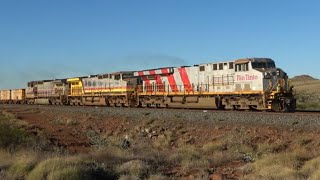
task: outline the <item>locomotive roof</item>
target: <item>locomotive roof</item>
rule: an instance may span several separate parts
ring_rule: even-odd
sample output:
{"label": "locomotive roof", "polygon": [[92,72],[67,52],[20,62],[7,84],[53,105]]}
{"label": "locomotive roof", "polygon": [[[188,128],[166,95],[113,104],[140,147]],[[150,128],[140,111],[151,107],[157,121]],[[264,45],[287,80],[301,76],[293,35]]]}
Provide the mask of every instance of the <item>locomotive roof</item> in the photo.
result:
{"label": "locomotive roof", "polygon": [[235,63],[239,63],[250,62],[274,62],[272,59],[268,58],[243,58],[245,59],[241,59],[235,60]]}
{"label": "locomotive roof", "polygon": [[136,72],[134,71],[116,71],[118,72],[104,73],[100,73],[96,75],[92,75],[89,77],[94,77],[102,75],[113,74],[118,74],[131,73]]}
{"label": "locomotive roof", "polygon": [[228,61],[226,61],[212,62],[199,64],[193,65],[195,66],[206,65],[211,64],[215,64],[224,63],[233,62],[237,64],[238,63],[253,62],[275,62],[270,58],[244,58],[240,59]]}
{"label": "locomotive roof", "polygon": [[[160,67],[162,68],[157,68],[147,69],[134,71],[134,72],[147,71],[158,70],[163,69],[167,69],[174,68],[176,67]],[[180,66],[183,67],[190,67],[188,66]]]}
{"label": "locomotive roof", "polygon": [[133,73],[135,71],[120,71],[111,73],[109,74],[120,74],[129,73]]}
{"label": "locomotive roof", "polygon": [[67,80],[65,79],[54,79],[50,80],[43,80],[31,81],[27,83],[37,83],[52,82],[56,82],[56,83],[60,82],[64,82]]}

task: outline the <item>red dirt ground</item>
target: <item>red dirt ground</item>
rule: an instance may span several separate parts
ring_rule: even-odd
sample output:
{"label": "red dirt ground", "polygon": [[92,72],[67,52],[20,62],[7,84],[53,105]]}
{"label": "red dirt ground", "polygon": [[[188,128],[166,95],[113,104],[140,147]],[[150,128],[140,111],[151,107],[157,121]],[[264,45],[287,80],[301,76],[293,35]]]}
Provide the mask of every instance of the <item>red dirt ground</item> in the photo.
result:
{"label": "red dirt ground", "polygon": [[[91,147],[91,143],[86,134],[90,129],[97,133],[117,136],[122,136],[128,132],[134,130],[138,126],[142,126],[144,125],[120,118],[122,117],[116,118],[94,116],[82,113],[76,115],[72,114],[56,114],[54,111],[50,112],[42,109],[26,108],[17,108],[5,109],[5,111],[16,115],[16,117],[29,123],[35,129],[31,130],[38,129],[46,133],[53,144],[65,148],[72,153],[86,153],[90,151]],[[286,141],[291,148],[295,148],[295,144],[290,144],[294,138],[297,138],[303,134],[305,136],[310,138],[313,147],[320,149],[319,145],[316,140],[319,139],[319,132],[311,132],[303,130],[281,129],[269,126],[267,127],[245,127],[237,125],[223,125],[213,128],[205,124],[190,123],[160,120],[160,123],[163,129],[168,129],[177,131],[183,129],[179,134],[179,139],[182,139],[191,144],[201,147],[205,144],[225,135],[229,132],[239,129],[244,129],[244,133],[250,134],[254,139],[253,144],[257,143],[266,142],[272,143],[281,140]],[[218,177],[222,174],[229,178],[236,178],[240,176],[238,171],[236,169],[246,163],[237,161],[216,168],[216,172],[213,176]],[[64,124],[68,118],[76,122],[69,122],[73,125],[68,125]],[[58,122],[61,118],[63,122]]]}

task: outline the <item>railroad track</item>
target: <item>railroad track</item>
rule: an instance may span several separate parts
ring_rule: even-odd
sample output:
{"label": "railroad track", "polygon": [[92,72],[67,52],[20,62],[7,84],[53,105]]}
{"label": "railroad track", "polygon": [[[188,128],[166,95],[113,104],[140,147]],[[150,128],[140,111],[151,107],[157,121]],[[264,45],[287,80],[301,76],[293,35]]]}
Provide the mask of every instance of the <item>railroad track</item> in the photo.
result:
{"label": "railroad track", "polygon": [[144,107],[145,108],[139,107],[115,107],[95,106],[68,106],[42,105],[38,105],[18,104],[20,105],[14,104],[10,104],[8,105],[4,104],[0,104],[1,109],[2,108],[6,106],[10,107],[15,106],[23,106],[38,107],[36,106],[43,107],[59,107],[78,108],[122,108],[127,109],[125,108],[132,109],[136,109],[155,110],[163,110],[182,111],[190,111],[208,113],[222,113],[235,112],[239,113],[256,114],[278,115],[289,115],[293,116],[300,115],[305,115],[320,116],[320,110],[318,111],[304,110],[296,110],[296,111],[292,113],[282,112],[276,112],[256,111],[236,110],[228,110],[208,109],[191,109],[171,108],[168,109],[166,108]]}

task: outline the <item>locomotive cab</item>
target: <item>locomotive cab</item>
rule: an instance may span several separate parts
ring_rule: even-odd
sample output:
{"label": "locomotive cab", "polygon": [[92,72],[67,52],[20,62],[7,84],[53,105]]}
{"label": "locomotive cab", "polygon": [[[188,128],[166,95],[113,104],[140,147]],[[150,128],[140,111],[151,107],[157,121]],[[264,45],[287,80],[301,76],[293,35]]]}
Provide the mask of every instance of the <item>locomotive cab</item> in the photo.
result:
{"label": "locomotive cab", "polygon": [[249,58],[247,59],[241,59],[235,61],[235,90],[242,93],[255,93],[262,94],[263,98],[263,106],[257,109],[262,109],[274,111],[295,111],[295,100],[292,91],[292,87],[290,87],[288,75],[281,69],[276,67],[275,63],[272,59],[268,58]]}
{"label": "locomotive cab", "polygon": [[268,109],[274,111],[287,111],[291,112],[295,111],[296,105],[296,100],[293,94],[293,87],[290,85],[288,76],[286,72],[279,68],[277,68],[273,60],[267,58],[265,59],[261,58],[259,59],[254,59],[251,64],[253,69],[260,71],[263,75],[263,82],[264,92],[266,96],[266,100]]}

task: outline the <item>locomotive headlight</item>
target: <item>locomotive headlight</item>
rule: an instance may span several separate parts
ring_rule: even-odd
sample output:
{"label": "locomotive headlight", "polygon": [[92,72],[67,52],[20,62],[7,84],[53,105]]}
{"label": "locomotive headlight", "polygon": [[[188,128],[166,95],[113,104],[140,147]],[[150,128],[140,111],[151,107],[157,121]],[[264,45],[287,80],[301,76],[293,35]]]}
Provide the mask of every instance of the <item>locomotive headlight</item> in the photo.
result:
{"label": "locomotive headlight", "polygon": [[270,73],[266,72],[264,74],[264,78],[266,79],[270,79],[271,78]]}
{"label": "locomotive headlight", "polygon": [[280,76],[280,72],[281,71],[277,70],[277,76]]}

